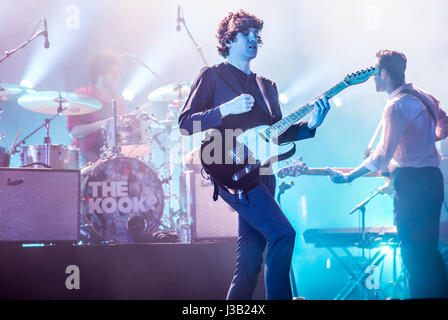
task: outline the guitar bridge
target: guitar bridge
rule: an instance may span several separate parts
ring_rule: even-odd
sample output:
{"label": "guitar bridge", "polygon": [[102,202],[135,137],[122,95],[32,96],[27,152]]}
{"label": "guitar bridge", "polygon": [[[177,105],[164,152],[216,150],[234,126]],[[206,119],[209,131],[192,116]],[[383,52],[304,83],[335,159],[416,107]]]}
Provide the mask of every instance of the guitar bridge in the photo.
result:
{"label": "guitar bridge", "polygon": [[232,179],[235,183],[236,182],[240,180],[245,176],[251,173],[255,170],[261,167],[261,165],[259,161],[258,161],[254,164],[250,164],[244,167],[244,168],[237,172],[232,175]]}

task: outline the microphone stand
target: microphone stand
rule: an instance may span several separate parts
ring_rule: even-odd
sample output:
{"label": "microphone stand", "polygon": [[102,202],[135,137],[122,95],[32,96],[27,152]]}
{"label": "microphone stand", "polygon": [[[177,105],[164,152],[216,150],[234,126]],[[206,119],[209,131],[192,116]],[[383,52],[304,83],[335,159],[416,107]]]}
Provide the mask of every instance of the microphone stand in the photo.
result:
{"label": "microphone stand", "polygon": [[[292,181],[289,183],[282,182],[279,186],[279,191],[277,197],[277,201],[280,208],[281,208],[281,197],[284,193],[287,190],[294,186],[294,181]],[[290,279],[292,290],[293,298],[297,297],[298,295],[295,278],[293,265],[291,261],[290,272],[289,270]]]}
{"label": "microphone stand", "polygon": [[289,183],[282,182],[279,186],[279,191],[277,197],[277,201],[279,205],[280,208],[281,206],[281,197],[285,191],[289,189],[293,186],[294,186],[294,181],[292,181]]}
{"label": "microphone stand", "polygon": [[[362,241],[364,244],[366,239],[365,222],[366,206],[368,202],[380,193],[380,191],[378,190],[375,192],[349,212],[349,214],[352,214],[358,210],[360,210],[361,214],[361,227],[362,237]],[[363,244],[362,251],[362,257],[365,258],[365,249]]]}
{"label": "microphone stand", "polygon": [[143,67],[149,71],[163,83],[166,84],[168,83],[165,79],[153,70],[141,60],[138,56],[134,55],[131,55],[131,57],[140,63]]}
{"label": "microphone stand", "polygon": [[[5,51],[5,55],[2,57],[0,57],[0,63],[1,63],[12,55],[17,51],[23,48],[35,39],[40,36],[44,34],[44,32],[45,31],[41,30],[35,34],[33,30],[33,32],[34,34],[23,43],[16,48],[13,49],[9,51]],[[42,18],[39,23],[39,25],[42,20]]]}
{"label": "microphone stand", "polygon": [[195,46],[197,50],[205,65],[206,66],[208,66],[207,62],[203,54],[201,46],[200,47],[194,39],[187,26],[183,16],[183,11],[182,13],[182,17],[179,17],[179,23],[182,23],[184,26],[187,32],[187,33]]}

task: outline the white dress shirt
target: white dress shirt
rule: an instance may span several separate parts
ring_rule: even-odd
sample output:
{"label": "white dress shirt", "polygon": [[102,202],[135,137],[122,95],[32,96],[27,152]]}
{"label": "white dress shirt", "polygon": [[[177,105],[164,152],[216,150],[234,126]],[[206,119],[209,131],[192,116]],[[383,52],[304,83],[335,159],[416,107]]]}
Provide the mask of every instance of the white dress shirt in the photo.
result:
{"label": "white dress shirt", "polygon": [[[448,119],[445,112],[440,107],[440,102],[431,95],[415,87],[410,83],[401,86],[393,91],[390,95],[383,112],[382,119],[383,126],[380,140],[375,150],[363,163],[366,168],[374,172],[391,172],[398,167],[438,167],[440,163],[440,156],[435,146],[435,142],[448,136]],[[416,90],[421,94],[426,97],[437,120],[437,126],[435,126],[433,119],[422,102],[415,96],[408,94],[399,94],[403,89],[410,90]]]}

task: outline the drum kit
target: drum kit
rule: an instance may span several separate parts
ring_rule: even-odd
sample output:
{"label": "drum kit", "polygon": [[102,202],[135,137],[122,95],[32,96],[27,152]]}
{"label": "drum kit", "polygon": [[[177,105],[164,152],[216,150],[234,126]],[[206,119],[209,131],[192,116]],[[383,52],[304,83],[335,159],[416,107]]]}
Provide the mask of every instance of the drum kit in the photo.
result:
{"label": "drum kit", "polygon": [[[93,163],[88,163],[79,169],[79,149],[72,146],[57,145],[51,144],[50,131],[50,124],[53,119],[61,115],[83,115],[102,109],[102,103],[91,97],[69,92],[46,91],[39,92],[19,85],[0,83],[0,101],[16,100],[19,105],[28,110],[53,116],[18,142],[19,131],[10,149],[0,148],[0,166],[9,167],[11,156],[20,152],[21,167],[44,168],[44,169],[80,170],[81,177],[80,212],[80,225],[81,243],[98,243],[149,242],[156,238],[153,235],[165,230],[173,238],[173,231],[181,237],[179,229],[185,230],[185,225],[179,225],[185,218],[185,212],[182,208],[182,191],[174,190],[176,183],[179,190],[180,177],[184,170],[182,162],[173,161],[182,151],[180,136],[178,132],[177,119],[181,108],[189,92],[189,84],[185,82],[177,82],[154,90],[148,96],[150,102],[136,108],[132,113],[117,115],[114,111],[114,117],[105,121],[102,127],[102,134],[104,145],[100,159]],[[159,120],[151,114],[152,102],[163,102],[167,107],[166,119]],[[47,129],[43,145],[26,145],[26,140],[42,128]],[[183,242],[189,242],[188,238],[179,240]],[[177,209],[172,201],[177,201]]]}

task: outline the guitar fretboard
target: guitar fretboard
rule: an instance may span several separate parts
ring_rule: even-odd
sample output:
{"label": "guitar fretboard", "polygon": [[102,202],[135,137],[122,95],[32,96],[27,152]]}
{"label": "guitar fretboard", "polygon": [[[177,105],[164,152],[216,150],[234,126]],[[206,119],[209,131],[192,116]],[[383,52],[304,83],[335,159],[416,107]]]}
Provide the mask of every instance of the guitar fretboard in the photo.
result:
{"label": "guitar fretboard", "polygon": [[[265,134],[268,139],[276,138],[283,133],[290,127],[296,123],[304,117],[314,109],[314,105],[308,103],[301,107],[296,111],[287,116],[268,128],[266,130]],[[337,84],[325,92],[323,95],[330,99],[343,90],[349,86],[345,81],[342,81]]]}

